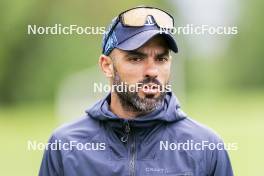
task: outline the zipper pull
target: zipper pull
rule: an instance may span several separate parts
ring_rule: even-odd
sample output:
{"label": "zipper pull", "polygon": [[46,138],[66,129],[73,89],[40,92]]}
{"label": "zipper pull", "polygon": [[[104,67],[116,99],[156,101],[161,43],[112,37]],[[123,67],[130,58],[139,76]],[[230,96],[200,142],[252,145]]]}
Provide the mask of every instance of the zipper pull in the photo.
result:
{"label": "zipper pull", "polygon": [[130,131],[130,125],[128,121],[127,120],[123,123],[125,123],[124,129],[125,133],[124,134],[121,138],[121,140],[124,144],[125,143],[129,140],[128,139]]}

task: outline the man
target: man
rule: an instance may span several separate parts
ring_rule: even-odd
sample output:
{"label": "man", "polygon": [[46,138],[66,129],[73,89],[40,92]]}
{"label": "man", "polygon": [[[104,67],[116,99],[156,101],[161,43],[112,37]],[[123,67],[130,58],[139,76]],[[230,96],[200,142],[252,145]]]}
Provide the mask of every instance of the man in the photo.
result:
{"label": "man", "polygon": [[39,174],[41,176],[130,176],[143,176],[147,175],[156,176],[162,175],[209,176],[233,176],[232,170],[228,155],[223,146],[222,140],[211,130],[186,116],[181,110],[178,101],[170,89],[169,80],[172,59],[170,55],[171,51],[177,53],[178,49],[175,41],[169,32],[174,26],[174,21],[171,15],[159,9],[151,7],[137,7],[123,12],[113,20],[103,39],[103,52],[99,59],[99,65],[113,88],[109,95],[95,104],[92,108],[88,109],[85,116],[81,119],[56,130],[51,137],[44,155]]}

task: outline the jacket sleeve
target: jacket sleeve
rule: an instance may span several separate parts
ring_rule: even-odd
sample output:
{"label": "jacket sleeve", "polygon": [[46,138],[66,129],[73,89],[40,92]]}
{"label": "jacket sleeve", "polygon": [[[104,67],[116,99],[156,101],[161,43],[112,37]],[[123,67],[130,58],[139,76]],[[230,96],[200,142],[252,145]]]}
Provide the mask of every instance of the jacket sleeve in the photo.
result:
{"label": "jacket sleeve", "polygon": [[[212,151],[211,159],[210,176],[234,176],[231,164],[227,151],[223,148],[224,149],[216,149]],[[221,139],[220,143],[224,144],[222,140]]]}
{"label": "jacket sleeve", "polygon": [[56,149],[49,147],[52,146],[48,144],[51,144],[58,143],[58,141],[53,135],[49,140],[47,147],[45,150],[40,168],[39,172],[39,176],[61,176],[63,175],[61,154],[60,150],[55,148]]}

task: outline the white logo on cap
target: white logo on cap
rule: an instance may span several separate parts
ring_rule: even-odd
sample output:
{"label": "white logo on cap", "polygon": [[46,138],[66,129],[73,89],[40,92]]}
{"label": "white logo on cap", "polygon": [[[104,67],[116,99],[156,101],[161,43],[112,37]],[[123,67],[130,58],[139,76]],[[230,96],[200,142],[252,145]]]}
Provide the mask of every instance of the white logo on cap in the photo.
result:
{"label": "white logo on cap", "polygon": [[155,25],[155,22],[152,16],[147,16],[147,19],[145,23],[145,26],[150,26]]}

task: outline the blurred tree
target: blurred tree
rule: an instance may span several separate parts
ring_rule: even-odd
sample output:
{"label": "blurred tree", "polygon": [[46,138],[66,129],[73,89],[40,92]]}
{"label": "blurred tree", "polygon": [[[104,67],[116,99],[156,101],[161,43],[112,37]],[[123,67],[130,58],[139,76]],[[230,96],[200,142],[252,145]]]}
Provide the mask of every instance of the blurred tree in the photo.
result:
{"label": "blurred tree", "polygon": [[25,1],[13,0],[15,1],[1,1],[0,12],[1,28],[0,39],[1,37],[0,50],[0,103],[13,103],[29,101],[52,101],[58,86],[63,79],[69,75],[75,72],[96,64],[101,51],[101,43],[102,35],[27,35],[27,25],[52,26],[59,24],[66,26],[73,24],[81,26],[104,26],[108,25],[111,19],[121,11],[133,7],[144,4],[155,6],[162,8],[166,7],[165,2],[157,0],[153,1],[149,0],[121,1],[123,0],[112,1],[104,0],[99,2],[90,0],[89,1],[79,0],[74,2],[69,0],[59,1],[48,1],[44,0],[36,1],[31,0]]}
{"label": "blurred tree", "polygon": [[232,86],[236,88],[244,89],[251,88],[264,88],[264,71],[263,67],[264,65],[264,48],[263,50],[264,36],[263,29],[264,27],[263,18],[263,13],[264,1],[258,0],[254,0],[252,1],[243,1],[241,13],[240,24],[238,28],[239,32],[238,36],[234,37],[233,41],[231,45],[227,56],[224,63],[226,66],[225,71],[226,79],[229,80],[227,84]]}

